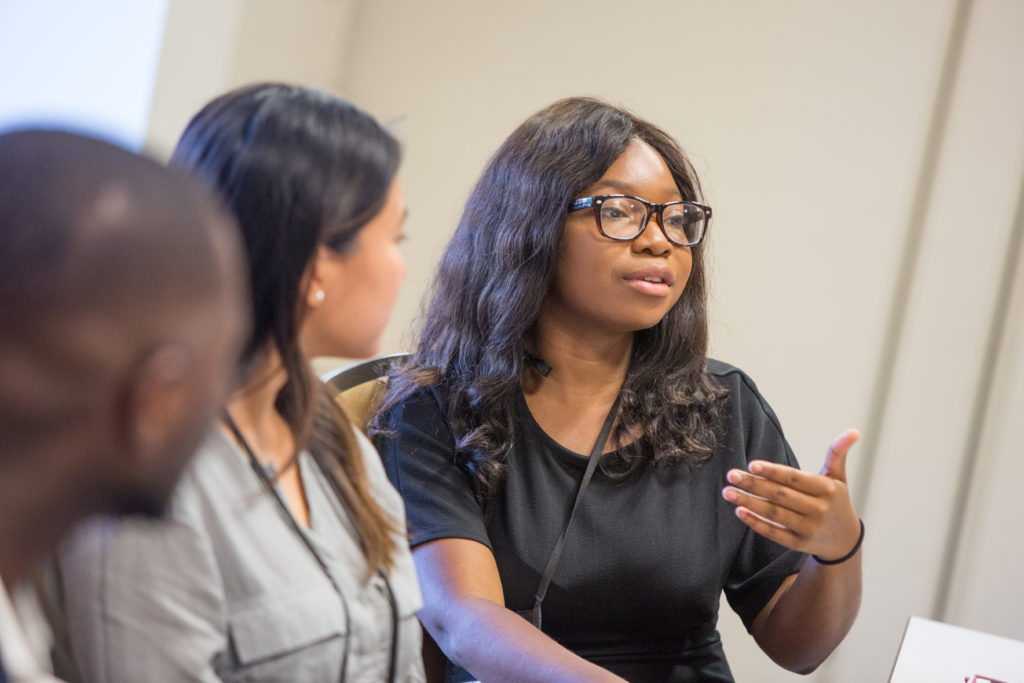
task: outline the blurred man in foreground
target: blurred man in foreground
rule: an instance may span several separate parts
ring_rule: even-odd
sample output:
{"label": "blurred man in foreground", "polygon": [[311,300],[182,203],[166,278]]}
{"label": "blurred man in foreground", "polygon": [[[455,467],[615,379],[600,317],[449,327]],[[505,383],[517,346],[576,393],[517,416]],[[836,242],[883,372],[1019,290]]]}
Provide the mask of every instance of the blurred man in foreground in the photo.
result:
{"label": "blurred man in foreground", "polygon": [[227,393],[245,325],[246,301],[236,227],[219,205],[189,179],[154,162],[98,140],[56,131],[25,131],[0,135],[0,683],[50,680],[35,663],[31,645],[9,602],[8,591],[26,577],[78,520],[97,513],[158,515],[169,501],[174,485]]}

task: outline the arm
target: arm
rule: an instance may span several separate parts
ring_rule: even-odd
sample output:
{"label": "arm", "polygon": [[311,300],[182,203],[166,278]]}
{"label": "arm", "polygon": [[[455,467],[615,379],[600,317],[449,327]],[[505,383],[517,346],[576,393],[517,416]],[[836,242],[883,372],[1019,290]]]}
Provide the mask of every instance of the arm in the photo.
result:
{"label": "arm", "polygon": [[[853,429],[838,436],[831,446],[821,473],[816,475],[775,463],[756,461],[750,463],[748,472],[733,469],[727,474],[731,485],[723,489],[723,498],[737,505],[736,515],[754,531],[791,549],[814,554],[827,560],[843,557],[855,546],[860,535],[860,524],[852,506],[846,481],[846,455],[859,436]],[[836,566],[821,564],[809,557],[799,573],[786,579],[755,619],[751,631],[760,647],[776,662],[792,671],[807,673],[817,668],[847,634],[855,619],[861,599],[861,554],[859,550],[854,556]]]}
{"label": "arm", "polygon": [[59,559],[66,623],[74,658],[83,681],[117,682],[171,680],[210,683],[220,680],[214,670],[214,658],[228,648],[222,591],[213,554],[200,530],[177,519],[165,522],[108,520],[85,528],[61,552]]}
{"label": "arm", "polygon": [[619,677],[577,656],[551,639],[518,615],[504,607],[504,598],[498,570],[490,550],[474,540],[447,538],[426,543],[414,549],[413,554],[424,598],[424,607],[420,613],[421,621],[434,640],[451,660],[484,681],[556,682],[561,681],[622,681]]}
{"label": "arm", "polygon": [[455,440],[435,390],[412,396],[394,408],[387,420],[389,432],[378,436],[377,443],[387,474],[404,499],[416,568],[424,605],[418,614],[426,630],[448,658],[484,681],[616,681],[621,679],[573,654],[504,606],[504,593],[495,559],[487,544],[489,538],[482,511],[473,494],[465,475],[454,463]]}

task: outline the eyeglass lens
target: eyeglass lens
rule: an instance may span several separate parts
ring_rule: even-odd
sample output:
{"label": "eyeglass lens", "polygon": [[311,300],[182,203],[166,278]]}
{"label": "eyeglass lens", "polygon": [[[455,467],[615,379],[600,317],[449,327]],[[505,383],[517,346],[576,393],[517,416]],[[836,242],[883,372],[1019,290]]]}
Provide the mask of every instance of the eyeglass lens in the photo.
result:
{"label": "eyeglass lens", "polygon": [[[643,203],[628,197],[609,197],[601,204],[599,216],[602,230],[607,236],[618,239],[631,239],[639,235],[644,227],[644,222],[647,216],[647,208]],[[700,241],[706,220],[705,211],[699,207],[688,204],[677,203],[664,206],[661,212],[661,223],[669,239],[678,244],[692,244]]]}

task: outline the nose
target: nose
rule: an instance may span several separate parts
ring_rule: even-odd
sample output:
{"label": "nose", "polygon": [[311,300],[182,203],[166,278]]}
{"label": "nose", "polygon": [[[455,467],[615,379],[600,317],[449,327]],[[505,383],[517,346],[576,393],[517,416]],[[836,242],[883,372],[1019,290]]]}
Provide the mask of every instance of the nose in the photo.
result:
{"label": "nose", "polygon": [[674,245],[667,239],[662,226],[662,217],[660,212],[655,213],[651,212],[643,231],[632,243],[635,250],[649,253],[656,256],[666,255],[671,252]]}

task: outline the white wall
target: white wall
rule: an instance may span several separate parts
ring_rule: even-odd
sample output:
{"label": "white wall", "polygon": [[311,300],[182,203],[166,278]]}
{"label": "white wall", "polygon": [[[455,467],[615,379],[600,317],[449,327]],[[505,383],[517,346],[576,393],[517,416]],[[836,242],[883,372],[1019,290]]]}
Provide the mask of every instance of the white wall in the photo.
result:
{"label": "white wall", "polygon": [[[776,409],[805,468],[818,470],[830,437],[852,424],[866,430],[865,446],[853,453],[854,487],[867,525],[864,608],[850,638],[811,681],[885,680],[907,616],[918,613],[1024,640],[1024,548],[1018,540],[1022,514],[1012,501],[1023,485],[1015,427],[1024,406],[1024,277],[1007,254],[1014,225],[1020,231],[1024,151],[1024,7],[1015,0],[879,0],[746,2],[568,1],[473,2],[469,0],[303,0],[282,13],[272,2],[173,0],[150,126],[151,144],[167,151],[191,114],[211,95],[250,79],[281,78],[339,91],[392,124],[405,146],[403,180],[409,205],[409,276],[382,351],[408,349],[408,330],[466,194],[490,154],[521,119],[559,97],[592,93],[629,106],[674,133],[694,159],[716,216],[711,232],[713,353],[750,371]],[[763,658],[734,617],[723,614],[723,634],[738,681],[796,681]]]}
{"label": "white wall", "polygon": [[[926,203],[917,264],[906,292],[908,308],[901,323],[894,367],[886,385],[884,419],[878,426],[875,455],[864,510],[871,534],[865,557],[866,595],[862,615],[834,665],[845,670],[857,667],[868,652],[882,660],[891,658],[909,614],[930,616],[1024,640],[1024,593],[1019,578],[1024,575],[1024,547],[1011,520],[1021,518],[1012,495],[1024,485],[1024,476],[1013,462],[1022,449],[1008,437],[1019,424],[1021,380],[1014,367],[1024,363],[1019,314],[1012,313],[1001,335],[993,323],[1005,312],[998,309],[1000,286],[1021,290],[1003,270],[1020,258],[1021,244],[1010,239],[1024,230],[1021,216],[1024,179],[1024,4],[1005,0],[975,2],[966,19],[962,55],[955,71],[947,121],[938,151],[931,194]],[[965,533],[958,551],[956,535],[962,522]],[[986,366],[991,363],[993,386],[987,386]],[[945,573],[952,571],[952,593]]]}
{"label": "white wall", "polygon": [[140,149],[145,137],[168,0],[98,0],[86,3],[71,3],[59,0],[6,0],[0,4],[0,130],[36,125],[69,128],[111,139],[131,149]]}
{"label": "white wall", "polygon": [[347,72],[347,56],[357,0],[291,0],[287,3],[270,0],[171,0],[147,138],[149,150],[159,156],[168,156],[187,123],[203,104],[227,90],[255,81],[280,80],[335,91],[339,90]]}

